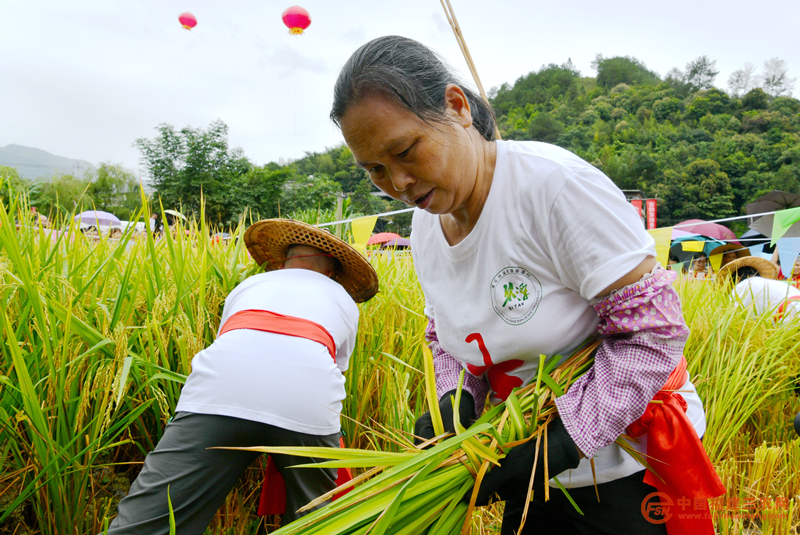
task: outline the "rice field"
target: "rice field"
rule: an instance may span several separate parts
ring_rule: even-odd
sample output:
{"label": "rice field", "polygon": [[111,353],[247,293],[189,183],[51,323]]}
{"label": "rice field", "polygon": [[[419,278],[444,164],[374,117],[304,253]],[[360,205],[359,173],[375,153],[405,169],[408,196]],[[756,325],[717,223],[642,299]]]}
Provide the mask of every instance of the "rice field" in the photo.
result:
{"label": "rice field", "polygon": [[[194,354],[213,340],[225,297],[239,282],[258,271],[239,239],[211,241],[208,227],[194,225],[156,241],[150,236],[93,242],[76,232],[54,237],[25,219],[25,206],[0,206],[0,423],[0,533],[58,535],[102,532],[146,454],[156,444],[174,408]],[[731,304],[727,295],[711,284],[685,281],[677,285],[692,332],[686,352],[690,372],[705,404],[709,427],[703,441],[729,492],[723,502],[714,503],[719,534],[758,533],[790,534],[800,528],[800,442],[790,423],[800,407],[794,388],[800,368],[800,324],[775,326],[769,317],[752,318]],[[426,410],[422,337],[424,329],[423,298],[409,256],[378,256],[372,259],[381,279],[381,294],[362,306],[358,342],[347,377],[348,394],[342,423],[348,447],[398,452],[398,445],[385,437],[396,430],[410,431],[417,416]],[[275,519],[255,517],[261,476],[257,463],[233,492],[207,532],[215,534],[254,534],[275,529]],[[475,512],[473,532],[497,533],[501,509],[496,506]],[[241,238],[243,227],[231,231]]]}

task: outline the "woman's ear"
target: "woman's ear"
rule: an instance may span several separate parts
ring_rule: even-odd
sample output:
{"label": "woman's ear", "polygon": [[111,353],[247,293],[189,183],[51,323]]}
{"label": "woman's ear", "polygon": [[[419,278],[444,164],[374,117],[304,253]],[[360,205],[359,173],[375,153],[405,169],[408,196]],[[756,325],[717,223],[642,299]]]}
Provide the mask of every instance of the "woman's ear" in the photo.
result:
{"label": "woman's ear", "polygon": [[454,84],[448,84],[445,93],[445,113],[453,118],[457,122],[465,128],[471,126],[473,122],[468,98],[460,87]]}

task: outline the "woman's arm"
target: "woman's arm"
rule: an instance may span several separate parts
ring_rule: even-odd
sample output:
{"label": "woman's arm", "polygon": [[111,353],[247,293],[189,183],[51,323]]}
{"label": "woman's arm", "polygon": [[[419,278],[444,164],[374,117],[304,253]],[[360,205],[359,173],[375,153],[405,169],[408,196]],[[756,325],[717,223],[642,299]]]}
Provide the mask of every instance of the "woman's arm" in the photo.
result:
{"label": "woman's arm", "polygon": [[689,332],[682,315],[679,298],[671,284],[677,274],[658,265],[632,284],[623,285],[650,263],[648,258],[630,273],[609,287],[611,294],[597,299],[594,307],[600,318],[598,332],[606,337],[596,353],[594,366],[571,386],[567,393],[555,401],[565,427],[585,457],[591,457],[600,449],[614,441],[627,427],[642,415],[655,394],[663,387],[672,371],[681,359]]}

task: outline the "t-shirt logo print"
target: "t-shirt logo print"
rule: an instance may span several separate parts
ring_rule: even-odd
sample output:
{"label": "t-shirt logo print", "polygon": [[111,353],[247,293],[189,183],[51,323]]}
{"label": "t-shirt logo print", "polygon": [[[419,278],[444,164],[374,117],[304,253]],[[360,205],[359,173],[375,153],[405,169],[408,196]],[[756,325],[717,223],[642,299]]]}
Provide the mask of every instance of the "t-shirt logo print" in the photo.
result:
{"label": "t-shirt logo print", "polygon": [[490,291],[493,310],[507,323],[511,325],[519,325],[528,321],[535,313],[541,300],[542,292],[541,284],[536,277],[525,268],[515,267],[505,267],[493,277],[490,286]]}

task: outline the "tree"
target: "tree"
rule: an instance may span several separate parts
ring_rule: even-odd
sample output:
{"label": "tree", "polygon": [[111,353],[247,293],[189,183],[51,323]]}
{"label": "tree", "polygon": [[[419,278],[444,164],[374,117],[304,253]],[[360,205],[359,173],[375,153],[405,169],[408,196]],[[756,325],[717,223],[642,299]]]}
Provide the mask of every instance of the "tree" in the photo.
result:
{"label": "tree", "polygon": [[228,145],[228,127],[222,120],[216,120],[205,129],[186,127],[177,132],[172,125],[162,124],[155,129],[160,133],[155,139],[139,138],[134,142],[141,152],[143,162],[151,178],[156,191],[165,205],[199,213],[201,197],[205,199],[207,216],[213,221],[228,222],[231,218],[231,189],[234,182],[252,168],[252,164],[245,157],[241,149],[230,149]]}
{"label": "tree", "polygon": [[707,55],[703,55],[686,64],[686,73],[685,77],[686,81],[697,90],[703,90],[712,88],[714,80],[719,73],[716,67],[716,60],[710,60]]}
{"label": "tree", "polygon": [[565,131],[564,126],[555,118],[551,114],[542,112],[537,115],[531,122],[528,131],[530,139],[554,144]]}
{"label": "tree", "polygon": [[94,204],[97,209],[110,212],[122,219],[129,219],[141,205],[139,184],[135,176],[120,165],[102,162],[96,172],[85,176],[90,181],[88,192],[94,200]]}
{"label": "tree", "polygon": [[760,88],[754,88],[742,97],[742,110],[760,110],[768,108],[769,100],[768,95]]}
{"label": "tree", "polygon": [[599,53],[592,64],[598,70],[597,83],[602,87],[610,89],[621,83],[629,85],[639,84],[656,86],[660,81],[658,75],[654,72],[649,70],[644,63],[636,58],[628,56],[620,57],[604,58]]}
{"label": "tree", "polygon": [[92,209],[93,199],[88,190],[91,184],[88,180],[81,179],[70,175],[55,175],[50,180],[38,183],[32,189],[30,202],[32,206],[36,206],[41,214],[51,216],[59,212],[63,215],[69,215],[74,212],[78,213],[85,209]]}
{"label": "tree", "polygon": [[356,212],[366,214],[373,214],[385,211],[387,204],[382,198],[372,194],[381,191],[368,179],[363,179],[356,188],[351,197],[351,208]]}
{"label": "tree", "polygon": [[784,60],[777,58],[773,58],[764,62],[764,71],[761,78],[764,91],[772,97],[785,96],[791,96],[797,78],[790,78],[788,75],[788,68]]}
{"label": "tree", "polygon": [[29,185],[27,181],[20,177],[16,168],[4,166],[0,166],[0,200],[7,208],[18,194],[26,192]]}
{"label": "tree", "polygon": [[523,107],[527,104],[535,104],[546,105],[547,110],[552,109],[551,101],[567,93],[574,88],[574,83],[580,78],[580,73],[574,66],[570,59],[566,63],[559,65],[552,63],[517,79],[512,88],[507,84],[503,84],[497,91],[491,101],[493,106],[498,114],[504,114],[514,107]]}
{"label": "tree", "polygon": [[254,167],[242,175],[234,179],[232,186],[227,191],[230,198],[224,204],[227,208],[228,217],[221,222],[232,224],[248,211],[255,217],[262,219],[278,217],[284,209],[281,205],[284,187],[288,180],[293,176],[292,169],[288,167],[273,169],[265,167]]}
{"label": "tree", "polygon": [[682,220],[696,218],[709,220],[726,217],[734,213],[731,185],[728,175],[720,170],[719,164],[715,160],[703,159],[694,161],[680,171],[669,169],[664,172],[664,183],[654,189],[657,196],[665,200],[663,208],[659,210],[663,215],[663,219],[671,225]]}
{"label": "tree", "polygon": [[677,96],[684,98],[690,94],[693,90],[693,85],[687,81],[685,73],[677,68],[672,68],[667,74],[664,82],[673,88]]}
{"label": "tree", "polygon": [[326,175],[310,175],[306,177],[297,177],[294,181],[287,183],[283,190],[280,202],[282,214],[289,214],[296,211],[309,210],[330,210],[336,207],[337,196],[342,195],[341,185]]}
{"label": "tree", "polygon": [[752,63],[746,62],[744,68],[733,72],[728,79],[728,88],[732,97],[739,98],[758,86],[758,78],[755,73],[756,69]]}

